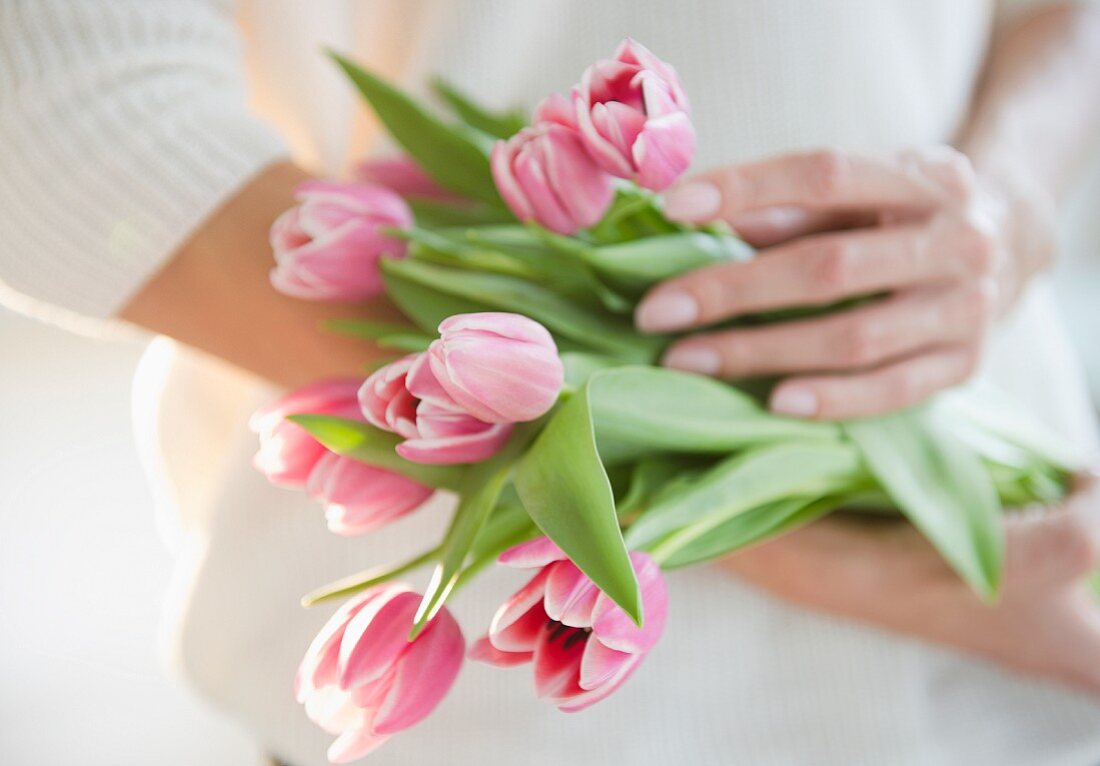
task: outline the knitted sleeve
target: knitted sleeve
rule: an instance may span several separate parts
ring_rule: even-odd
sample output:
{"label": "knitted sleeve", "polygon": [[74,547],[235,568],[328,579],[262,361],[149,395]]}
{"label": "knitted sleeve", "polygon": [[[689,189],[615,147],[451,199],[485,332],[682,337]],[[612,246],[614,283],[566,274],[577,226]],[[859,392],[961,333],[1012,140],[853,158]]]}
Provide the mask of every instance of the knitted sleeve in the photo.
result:
{"label": "knitted sleeve", "polygon": [[286,152],[281,139],[248,112],[236,28],[228,4],[209,0],[4,0],[0,5],[0,301],[37,313],[109,317],[157,270],[199,224],[249,178]]}

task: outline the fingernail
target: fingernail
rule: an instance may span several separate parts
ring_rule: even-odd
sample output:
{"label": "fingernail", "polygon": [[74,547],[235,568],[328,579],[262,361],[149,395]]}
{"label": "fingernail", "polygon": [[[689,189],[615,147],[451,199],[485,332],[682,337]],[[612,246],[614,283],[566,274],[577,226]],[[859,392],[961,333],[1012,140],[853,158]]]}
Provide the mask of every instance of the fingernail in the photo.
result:
{"label": "fingernail", "polygon": [[711,348],[700,346],[673,347],[663,358],[663,364],[668,367],[684,371],[697,373],[705,375],[714,375],[719,372],[721,365],[721,360],[718,354]]}
{"label": "fingernail", "polygon": [[641,331],[652,332],[670,331],[683,328],[694,322],[699,317],[699,308],[695,299],[685,292],[676,291],[658,294],[644,301],[636,310],[635,319],[636,324]]}
{"label": "fingernail", "polygon": [[702,181],[691,181],[670,190],[664,194],[664,211],[667,218],[694,222],[710,220],[717,216],[721,202],[721,192],[714,184]]}
{"label": "fingernail", "polygon": [[816,393],[808,388],[797,386],[780,387],[771,398],[770,407],[774,412],[795,416],[813,416],[819,411],[819,402]]}

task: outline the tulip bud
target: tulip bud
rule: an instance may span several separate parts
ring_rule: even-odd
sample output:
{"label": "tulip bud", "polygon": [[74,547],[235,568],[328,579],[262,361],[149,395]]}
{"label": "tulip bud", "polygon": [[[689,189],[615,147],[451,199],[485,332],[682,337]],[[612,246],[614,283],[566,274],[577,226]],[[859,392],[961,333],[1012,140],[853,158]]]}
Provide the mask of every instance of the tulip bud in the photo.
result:
{"label": "tulip bud", "polygon": [[272,226],[270,236],[277,265],[271,273],[272,284],[277,290],[291,296],[316,300],[349,301],[360,300],[380,294],[384,288],[377,263],[382,257],[403,258],[406,252],[406,242],[381,233],[380,228],[405,228],[412,224],[412,214],[402,198],[385,187],[365,184],[312,181],[300,184],[295,194],[300,204],[282,214]]}
{"label": "tulip bud", "polygon": [[295,693],[310,719],[330,733],[339,735],[327,752],[331,763],[346,763],[364,757],[392,735],[421,721],[440,703],[453,684],[463,661],[465,642],[457,622],[444,607],[412,642],[407,639],[421,596],[402,584],[386,584],[367,589],[344,604],[320,631],[305,654],[296,676]]}
{"label": "tulip bud", "polygon": [[534,420],[549,410],[556,400],[563,384],[564,372],[553,338],[541,324],[519,314],[486,312],[456,315],[444,320],[439,326],[440,338],[431,344],[428,355],[432,373],[449,396],[474,417],[489,423],[510,423]]}
{"label": "tulip bud", "polygon": [[496,143],[491,154],[491,172],[497,187],[508,206],[520,220],[536,222],[552,231],[567,235],[591,226],[602,218],[613,198],[613,188],[610,176],[598,167],[584,147],[579,134],[574,129],[555,122],[545,122],[522,130],[510,139]]}
{"label": "tulip bud", "polygon": [[673,184],[689,166],[694,153],[696,136],[690,117],[690,107],[675,70],[638,43],[628,39],[619,46],[614,59],[599,61],[588,68],[574,94],[577,124],[587,150],[602,168],[613,175],[634,181],[647,189],[662,190]]}
{"label": "tulip bud", "polygon": [[470,658],[500,666],[511,666],[533,661],[536,691],[566,712],[578,711],[607,697],[625,682],[659,640],[667,620],[668,592],[659,567],[646,553],[634,552],[629,555],[639,581],[644,611],[644,625],[638,628],[627,614],[596,587],[560,549],[547,538],[539,538],[511,548],[500,556],[500,562],[511,566],[541,568],[534,578],[501,606],[494,617],[487,635],[471,646]]}

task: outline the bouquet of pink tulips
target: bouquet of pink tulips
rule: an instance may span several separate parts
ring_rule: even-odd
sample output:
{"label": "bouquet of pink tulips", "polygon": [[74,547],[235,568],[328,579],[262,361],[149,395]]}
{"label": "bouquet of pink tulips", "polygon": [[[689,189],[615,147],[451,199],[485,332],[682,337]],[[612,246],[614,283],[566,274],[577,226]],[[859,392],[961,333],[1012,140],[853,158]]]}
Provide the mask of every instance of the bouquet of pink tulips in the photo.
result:
{"label": "bouquet of pink tulips", "polygon": [[[338,736],[329,753],[334,763],[354,760],[430,713],[450,688],[465,657],[503,666],[532,663],[537,691],[564,711],[581,710],[618,689],[661,636],[669,608],[662,571],[705,562],[840,509],[902,513],[923,532],[961,576],[985,598],[996,598],[1002,568],[1001,507],[1059,498],[1075,457],[993,391],[956,390],[909,411],[854,423],[809,422],[770,414],[752,390],[655,366],[670,338],[639,335],[629,318],[650,285],[690,269],[752,257],[751,248],[723,226],[689,227],[667,219],[658,194],[685,173],[696,145],[688,102],[674,70],[639,44],[626,40],[611,59],[592,64],[568,96],[550,95],[528,120],[483,109],[441,82],[434,91],[458,118],[446,123],[412,98],[346,60],[335,56],[406,155],[362,165],[355,183],[311,182],[299,188],[299,204],[273,224],[274,287],[305,300],[361,300],[385,294],[408,317],[408,325],[341,321],[331,329],[371,339],[396,357],[364,379],[324,381],[292,393],[254,417],[261,444],[256,463],[275,483],[302,488],[324,504],[329,529],[340,535],[366,534],[445,495],[453,508],[448,531],[435,546],[408,561],[382,562],[305,597],[306,604],[346,598],[305,654],[296,692],[311,719]],[[533,578],[507,601],[469,649],[445,603],[492,562],[534,570]],[[433,570],[422,595],[396,579],[428,565]]]}

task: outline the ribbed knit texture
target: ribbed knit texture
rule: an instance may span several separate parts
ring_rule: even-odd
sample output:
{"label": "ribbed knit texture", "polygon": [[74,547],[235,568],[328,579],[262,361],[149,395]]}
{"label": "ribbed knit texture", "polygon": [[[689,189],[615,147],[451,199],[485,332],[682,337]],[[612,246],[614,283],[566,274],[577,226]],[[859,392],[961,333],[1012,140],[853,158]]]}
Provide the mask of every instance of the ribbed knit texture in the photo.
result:
{"label": "ribbed knit texture", "polygon": [[114,0],[105,3],[64,0],[6,0],[0,4],[0,244],[0,283],[29,298],[92,317],[110,316],[144,283],[199,223],[258,170],[287,151],[277,135],[247,112],[237,39],[227,5],[205,0]]}

